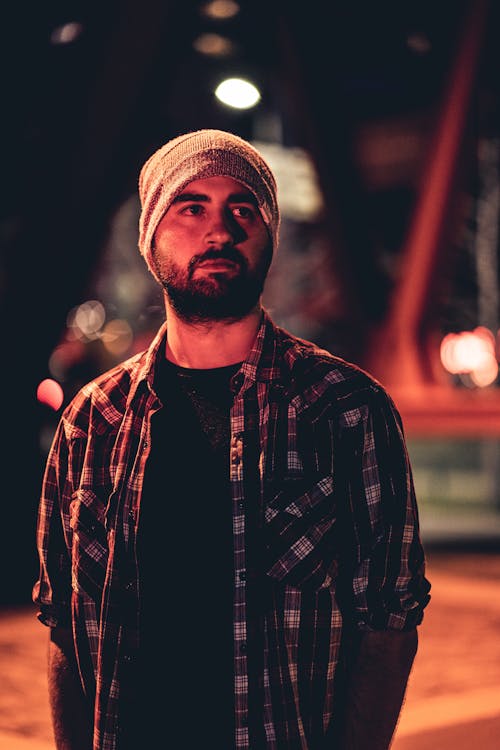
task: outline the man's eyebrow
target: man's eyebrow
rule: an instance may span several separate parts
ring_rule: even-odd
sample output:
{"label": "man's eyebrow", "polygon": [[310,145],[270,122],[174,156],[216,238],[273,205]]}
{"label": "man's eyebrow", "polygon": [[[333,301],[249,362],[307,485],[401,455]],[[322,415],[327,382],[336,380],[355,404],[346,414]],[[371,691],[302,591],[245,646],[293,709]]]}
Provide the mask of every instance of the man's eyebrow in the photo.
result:
{"label": "man's eyebrow", "polygon": [[[193,202],[210,202],[210,197],[205,194],[182,192],[173,199],[172,203]],[[229,195],[227,201],[230,203],[249,203],[257,207],[257,202],[255,197],[250,191],[243,191],[245,192],[234,193]]]}
{"label": "man's eyebrow", "polygon": [[171,203],[190,202],[207,202],[210,200],[208,196],[204,194],[201,194],[184,192],[175,197]]}
{"label": "man's eyebrow", "polygon": [[228,198],[228,202],[235,203],[249,203],[257,207],[257,201],[255,197],[252,193],[248,191],[243,192],[231,194]]}

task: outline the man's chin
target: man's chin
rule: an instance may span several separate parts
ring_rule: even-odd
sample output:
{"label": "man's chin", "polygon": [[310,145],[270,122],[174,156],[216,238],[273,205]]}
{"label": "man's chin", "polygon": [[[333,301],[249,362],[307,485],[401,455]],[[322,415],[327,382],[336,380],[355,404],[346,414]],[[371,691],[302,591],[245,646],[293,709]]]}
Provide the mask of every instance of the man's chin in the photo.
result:
{"label": "man's chin", "polygon": [[199,294],[201,296],[210,296],[214,295],[219,296],[223,296],[231,292],[231,288],[240,283],[235,274],[230,274],[221,270],[219,271],[213,270],[193,280],[190,286],[193,295]]}
{"label": "man's chin", "polygon": [[187,322],[225,322],[240,320],[250,313],[257,304],[261,294],[249,296],[240,294],[216,293],[212,290],[211,294],[200,294],[187,296],[167,293],[169,299],[178,316]]}

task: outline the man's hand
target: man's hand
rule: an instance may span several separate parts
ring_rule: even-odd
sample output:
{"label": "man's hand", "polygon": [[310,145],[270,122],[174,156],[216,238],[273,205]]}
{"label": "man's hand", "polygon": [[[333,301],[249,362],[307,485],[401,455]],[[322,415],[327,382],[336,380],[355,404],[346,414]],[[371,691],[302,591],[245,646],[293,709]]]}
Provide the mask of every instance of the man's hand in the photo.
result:
{"label": "man's hand", "polygon": [[387,750],[390,746],[403,702],[408,679],[417,649],[418,641],[417,631],[414,629],[408,632],[391,630],[383,631],[370,631],[362,633],[357,652],[354,657],[347,679],[347,689],[343,727],[342,740],[339,746],[340,750]]}
{"label": "man's hand", "polygon": [[92,750],[92,723],[89,707],[83,693],[76,661],[72,634],[70,629],[57,627],[50,630],[48,665],[49,698],[55,741],[57,750]]}

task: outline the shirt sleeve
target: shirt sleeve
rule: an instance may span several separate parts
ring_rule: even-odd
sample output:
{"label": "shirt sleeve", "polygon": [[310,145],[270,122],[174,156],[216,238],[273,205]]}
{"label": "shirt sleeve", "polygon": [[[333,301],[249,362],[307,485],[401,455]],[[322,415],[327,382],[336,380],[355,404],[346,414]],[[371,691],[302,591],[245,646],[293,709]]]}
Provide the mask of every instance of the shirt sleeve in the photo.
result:
{"label": "shirt sleeve", "polygon": [[360,630],[411,629],[422,622],[423,611],[429,600],[430,584],[425,576],[425,556],[420,536],[418,511],[410,462],[406,445],[401,418],[392,400],[382,388],[370,385],[370,398],[358,410],[358,420],[351,413],[349,427],[344,430],[342,441],[345,486],[344,519],[346,527],[344,594],[354,619],[355,627]]}
{"label": "shirt sleeve", "polygon": [[68,449],[62,418],[55,433],[46,464],[38,510],[36,541],[40,565],[38,578],[33,587],[32,594],[33,602],[39,606],[38,619],[44,624],[51,627],[57,626],[68,627],[71,622],[71,565],[64,525],[64,519],[62,509],[68,462]]}

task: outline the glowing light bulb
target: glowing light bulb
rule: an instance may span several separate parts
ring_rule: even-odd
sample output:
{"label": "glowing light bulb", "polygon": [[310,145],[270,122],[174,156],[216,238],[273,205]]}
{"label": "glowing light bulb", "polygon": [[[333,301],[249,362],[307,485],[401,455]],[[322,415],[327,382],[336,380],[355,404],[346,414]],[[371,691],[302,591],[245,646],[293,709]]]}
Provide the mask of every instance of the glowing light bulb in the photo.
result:
{"label": "glowing light bulb", "polygon": [[216,97],[223,103],[231,107],[238,109],[247,109],[254,106],[260,101],[261,97],[259,90],[250,82],[246,80],[238,78],[230,78],[221,82],[217,87],[215,91]]}

